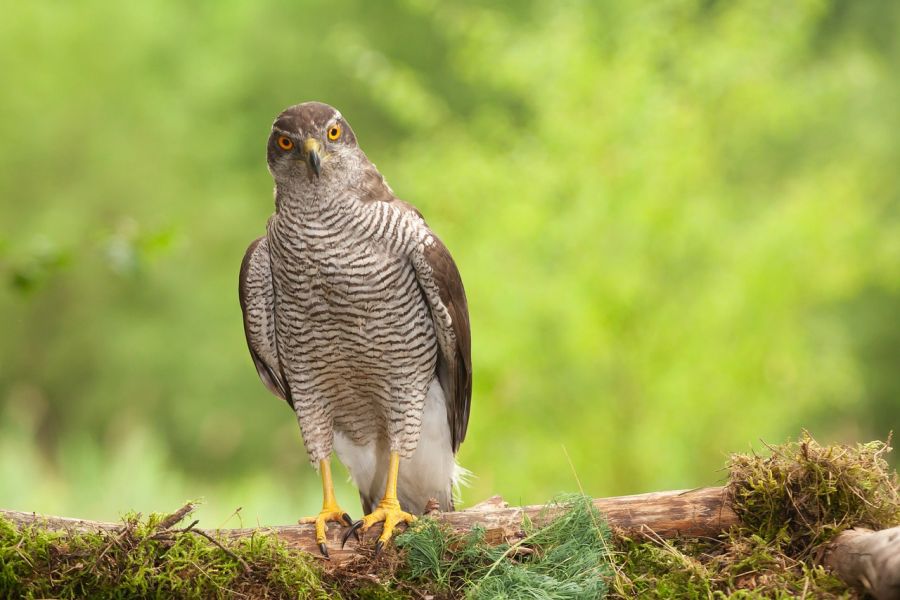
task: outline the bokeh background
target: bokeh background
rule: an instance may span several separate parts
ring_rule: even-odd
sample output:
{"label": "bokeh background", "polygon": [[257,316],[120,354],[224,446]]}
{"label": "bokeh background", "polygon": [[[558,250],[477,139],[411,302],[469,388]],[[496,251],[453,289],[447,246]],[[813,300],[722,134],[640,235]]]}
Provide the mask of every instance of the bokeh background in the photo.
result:
{"label": "bokeh background", "polygon": [[[206,498],[200,517],[209,525],[288,522],[317,510],[322,499],[290,409],[262,388],[246,351],[236,290],[239,264],[247,244],[262,233],[273,204],[264,155],[270,122],[287,105],[315,98],[339,107],[399,196],[418,205],[455,255],[467,286],[473,331],[475,382],[471,424],[459,458],[476,475],[462,496],[468,505],[496,492],[512,502],[542,502],[565,490],[606,496],[722,482],[726,455],[794,437],[806,427],[822,442],[884,439],[900,419],[900,2],[838,0],[701,0],[477,3],[428,0],[291,2],[2,1],[0,48],[0,507],[112,519],[128,510],[167,511],[189,498]],[[356,495],[343,480],[338,497],[358,514]]]}

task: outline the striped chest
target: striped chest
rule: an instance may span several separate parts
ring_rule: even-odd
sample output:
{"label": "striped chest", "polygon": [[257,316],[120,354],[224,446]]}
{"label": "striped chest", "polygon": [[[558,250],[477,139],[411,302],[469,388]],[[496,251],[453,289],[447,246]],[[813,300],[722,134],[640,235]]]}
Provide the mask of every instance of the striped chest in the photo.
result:
{"label": "striped chest", "polygon": [[[367,236],[366,231],[339,218],[325,219],[307,215],[301,220],[278,214],[270,223],[269,232],[279,353],[294,394],[317,398],[332,415],[336,428],[346,430],[341,424],[349,422],[361,404],[380,406],[385,417],[393,403],[421,404],[435,373],[437,341],[429,310],[418,283],[415,270],[406,255],[381,238]],[[363,431],[352,437],[369,438],[372,431]]]}

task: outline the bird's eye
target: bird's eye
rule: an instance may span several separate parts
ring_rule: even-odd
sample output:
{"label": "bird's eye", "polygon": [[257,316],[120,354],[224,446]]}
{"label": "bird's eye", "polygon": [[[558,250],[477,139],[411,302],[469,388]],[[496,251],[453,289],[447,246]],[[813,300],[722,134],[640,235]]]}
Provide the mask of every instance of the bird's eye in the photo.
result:
{"label": "bird's eye", "polygon": [[332,141],[336,140],[340,137],[341,133],[341,128],[339,124],[334,124],[329,128],[327,133],[328,139]]}
{"label": "bird's eye", "polygon": [[294,145],[293,141],[289,138],[285,136],[280,136],[277,141],[278,146],[283,150],[288,151],[292,149]]}

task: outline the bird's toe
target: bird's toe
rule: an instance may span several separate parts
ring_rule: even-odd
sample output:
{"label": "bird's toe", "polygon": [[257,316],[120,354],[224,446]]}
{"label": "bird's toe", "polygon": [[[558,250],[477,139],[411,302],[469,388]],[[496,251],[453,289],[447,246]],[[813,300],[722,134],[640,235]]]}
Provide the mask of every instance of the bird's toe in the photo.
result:
{"label": "bird's toe", "polygon": [[352,534],[358,543],[360,542],[359,530],[363,527],[364,523],[362,519],[351,524],[350,528],[343,534],[342,539],[341,548],[343,549],[347,541]]}
{"label": "bird's toe", "polygon": [[331,521],[344,525],[351,525],[353,522],[349,515],[337,506],[333,508],[325,508],[317,516],[305,517],[298,519],[298,524],[314,524],[315,528],[316,542],[321,553],[325,558],[329,558],[329,553],[327,549],[327,538],[326,534],[327,522]]}

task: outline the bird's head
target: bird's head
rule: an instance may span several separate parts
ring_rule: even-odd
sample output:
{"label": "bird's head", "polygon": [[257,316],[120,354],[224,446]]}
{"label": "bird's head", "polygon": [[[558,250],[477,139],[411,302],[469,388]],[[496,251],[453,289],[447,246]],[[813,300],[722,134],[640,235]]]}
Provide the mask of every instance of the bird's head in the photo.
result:
{"label": "bird's head", "polygon": [[346,180],[365,158],[358,146],[356,138],[351,128],[338,110],[326,104],[318,102],[307,102],[287,108],[275,120],[268,140],[267,161],[270,172],[279,186],[303,187],[325,185],[339,179]]}

